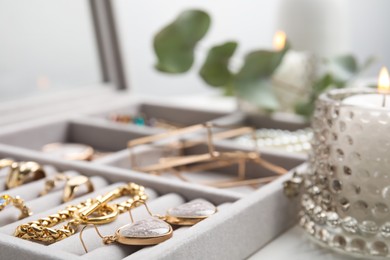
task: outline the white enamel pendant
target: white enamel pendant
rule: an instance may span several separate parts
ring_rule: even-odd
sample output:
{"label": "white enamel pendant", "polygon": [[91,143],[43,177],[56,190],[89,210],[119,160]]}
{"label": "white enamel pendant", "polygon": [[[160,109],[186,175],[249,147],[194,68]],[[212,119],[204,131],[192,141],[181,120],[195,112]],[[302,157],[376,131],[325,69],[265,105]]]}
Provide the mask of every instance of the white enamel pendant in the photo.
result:
{"label": "white enamel pendant", "polygon": [[154,217],[151,218],[143,219],[124,226],[120,228],[116,231],[117,242],[128,245],[154,245],[162,242],[172,237],[172,228],[169,224],[164,221]]}
{"label": "white enamel pendant", "polygon": [[166,216],[166,221],[172,224],[177,225],[193,225],[210,216],[217,212],[217,208],[211,203],[203,199],[197,199],[181,205],[168,210]]}

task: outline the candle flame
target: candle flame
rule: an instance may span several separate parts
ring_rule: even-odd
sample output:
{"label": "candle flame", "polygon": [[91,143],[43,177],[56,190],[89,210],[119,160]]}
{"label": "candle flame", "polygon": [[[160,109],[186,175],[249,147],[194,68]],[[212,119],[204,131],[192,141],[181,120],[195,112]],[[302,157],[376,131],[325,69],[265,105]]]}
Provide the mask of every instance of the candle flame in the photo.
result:
{"label": "candle flame", "polygon": [[278,51],[282,50],[285,46],[286,42],[286,33],[282,31],[277,31],[274,36],[273,41],[273,45],[274,49]]}
{"label": "candle flame", "polygon": [[379,74],[378,83],[378,91],[381,92],[389,92],[390,88],[390,82],[389,73],[386,67],[382,67]]}

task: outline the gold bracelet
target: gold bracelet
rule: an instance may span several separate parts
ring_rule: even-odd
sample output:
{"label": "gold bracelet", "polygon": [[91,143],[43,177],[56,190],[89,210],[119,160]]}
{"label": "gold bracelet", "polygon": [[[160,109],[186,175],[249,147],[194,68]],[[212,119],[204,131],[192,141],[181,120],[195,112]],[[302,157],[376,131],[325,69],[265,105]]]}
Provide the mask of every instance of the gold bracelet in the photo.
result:
{"label": "gold bracelet", "polygon": [[[147,200],[148,196],[145,194],[144,187],[133,183],[127,183],[129,184],[117,188],[114,190],[102,196],[99,196],[94,199],[89,199],[77,205],[72,205],[61,211],[43,218],[23,224],[17,227],[14,234],[17,237],[28,240],[40,241],[49,244],[54,243],[75,234],[79,225],[84,224],[93,224],[97,225],[113,222],[119,214],[129,211],[135,201]],[[109,205],[106,203],[123,196],[131,196],[131,198],[120,203]],[[51,228],[58,224],[68,220],[69,222],[58,229]],[[89,217],[92,213],[94,217]]]}
{"label": "gold bracelet", "polygon": [[24,200],[22,199],[18,196],[13,197],[7,194],[0,196],[0,211],[2,211],[7,205],[12,204],[15,208],[19,209],[21,213],[19,217],[19,219],[22,219],[31,215],[32,215],[32,213],[30,209],[26,206]]}

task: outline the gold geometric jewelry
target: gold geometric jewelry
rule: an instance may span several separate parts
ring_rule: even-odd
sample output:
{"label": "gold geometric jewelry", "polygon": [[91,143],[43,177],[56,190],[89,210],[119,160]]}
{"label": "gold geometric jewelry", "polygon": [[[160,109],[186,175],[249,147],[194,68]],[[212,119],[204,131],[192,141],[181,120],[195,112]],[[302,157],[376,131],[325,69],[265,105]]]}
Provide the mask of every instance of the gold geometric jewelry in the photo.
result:
{"label": "gold geometric jewelry", "polygon": [[203,199],[197,199],[181,205],[168,210],[164,219],[164,220],[173,225],[194,225],[199,222],[209,217],[217,212],[217,208],[211,203]]}
{"label": "gold geometric jewelry", "polygon": [[44,170],[41,166],[41,165],[35,162],[29,161],[27,162],[16,162],[12,163],[10,167],[10,171],[8,174],[6,181],[6,189],[9,189],[17,187],[22,185],[30,181],[32,181],[40,179],[45,178],[46,175]]}
{"label": "gold geometric jewelry", "polygon": [[42,151],[55,157],[56,157],[68,160],[74,160],[87,161],[91,160],[94,154],[94,149],[90,146],[82,144],[76,143],[49,143],[51,144],[47,144],[42,147]]}
{"label": "gold geometric jewelry", "polygon": [[[99,231],[95,225],[94,227],[98,234],[103,240],[103,244],[110,244],[116,242],[127,245],[155,245],[165,241],[172,237],[173,230],[172,226],[163,220],[161,220],[165,218],[159,216],[153,215],[145,202],[141,200],[142,201],[134,201],[133,204],[143,204],[147,210],[151,218],[147,218],[142,220],[134,221],[130,208],[129,212],[132,223],[123,226],[116,230],[114,235],[107,236],[103,236]],[[84,242],[82,238],[82,234],[84,230],[87,226],[85,225],[80,233],[80,240],[86,252],[88,252]]]}
{"label": "gold geometric jewelry", "polygon": [[[77,205],[71,205],[55,214],[33,221],[23,224],[17,227],[14,234],[17,237],[30,240],[40,241],[49,244],[62,240],[76,233],[78,229],[79,225],[86,224],[105,224],[114,221],[119,214],[129,211],[135,201],[143,200],[147,200],[148,197],[143,186],[138,185],[134,183],[128,183],[128,184],[121,186],[106,194],[93,199],[89,199]],[[122,202],[110,205],[107,203],[122,196],[131,196],[131,198]],[[52,228],[65,220],[69,222],[58,229]]]}
{"label": "gold geometric jewelry", "polygon": [[[190,181],[182,175],[189,172],[198,172],[230,166],[234,165],[238,165],[238,175],[235,179],[224,182],[214,183],[206,182],[201,184],[216,187],[223,188],[248,185],[256,185],[266,183],[272,181],[271,179],[263,176],[252,179],[246,179],[247,163],[251,162],[260,166],[279,175],[287,174],[287,170],[262,158],[257,149],[256,143],[254,143],[254,151],[237,150],[235,151],[217,151],[213,141],[230,138],[247,133],[251,133],[255,139],[255,132],[253,128],[249,127],[242,127],[225,131],[221,131],[213,134],[212,128],[216,127],[210,122],[203,124],[195,125],[163,133],[131,140],[127,143],[130,150],[130,158],[133,169],[142,172],[157,175],[167,172],[171,172],[184,181]],[[192,140],[185,140],[165,142],[165,147],[169,147],[171,150],[175,150],[182,156],[160,158],[158,163],[140,166],[137,166],[135,158],[132,152],[132,148],[136,146],[150,144],[169,138],[176,137],[186,134],[193,133],[202,129],[207,131],[207,137],[195,137],[198,135],[193,135]],[[188,148],[196,146],[201,144],[206,144],[208,151],[202,154],[190,155],[181,155],[185,153],[184,148]]]}
{"label": "gold geometric jewelry", "polygon": [[15,207],[19,209],[21,212],[19,219],[23,219],[24,218],[32,215],[32,213],[30,209],[25,205],[24,200],[19,197],[20,196],[13,197],[9,195],[5,194],[0,196],[0,211],[2,211],[7,205],[11,204]]}
{"label": "gold geometric jewelry", "polygon": [[82,175],[70,177],[62,173],[58,173],[60,174],[57,174],[52,178],[46,180],[44,190],[40,192],[40,196],[46,195],[47,194],[57,186],[59,182],[65,182],[64,190],[62,198],[63,202],[67,202],[74,199],[76,193],[80,186],[85,185],[86,185],[87,189],[87,193],[93,192],[94,188],[93,184],[88,177]]}

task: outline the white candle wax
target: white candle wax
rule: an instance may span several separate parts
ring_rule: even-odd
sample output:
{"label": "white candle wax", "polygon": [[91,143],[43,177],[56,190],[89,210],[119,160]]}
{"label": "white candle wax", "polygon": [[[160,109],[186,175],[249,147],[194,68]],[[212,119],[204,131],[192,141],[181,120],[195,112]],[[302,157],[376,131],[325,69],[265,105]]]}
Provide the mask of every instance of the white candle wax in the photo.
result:
{"label": "white candle wax", "polygon": [[[390,109],[390,95],[386,94],[382,94],[378,93],[379,94],[363,94],[355,95],[345,98],[342,102],[342,104],[357,106],[359,107],[376,108]],[[383,101],[385,95],[385,103],[383,107]]]}

